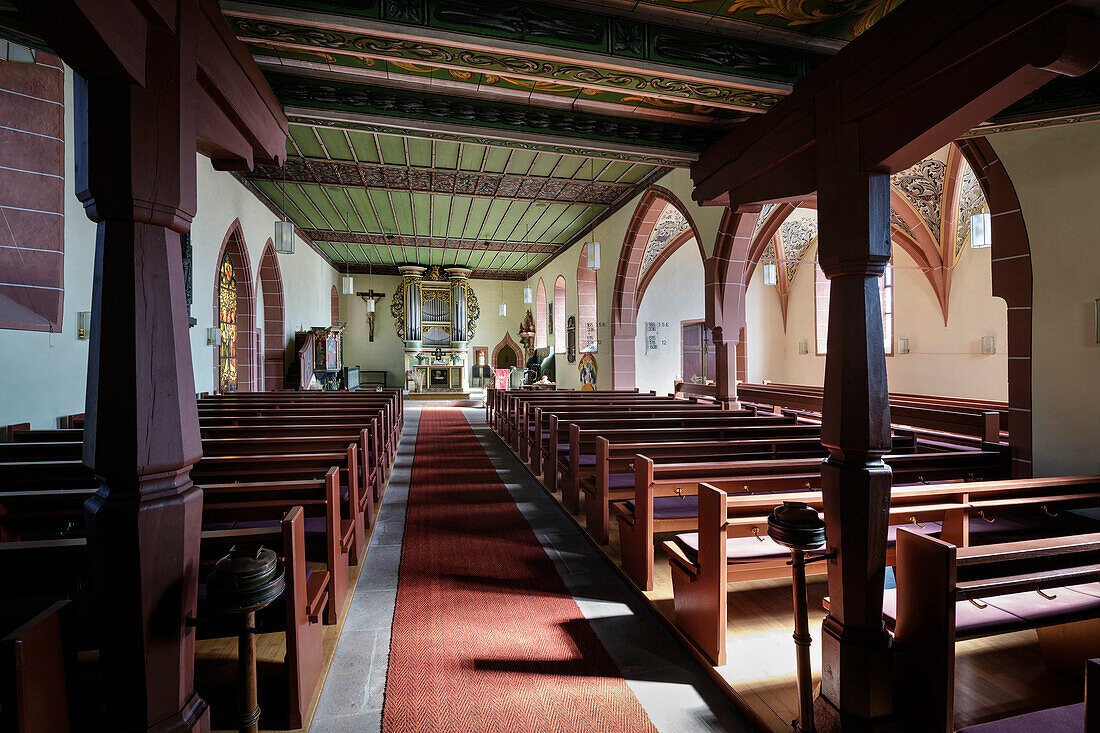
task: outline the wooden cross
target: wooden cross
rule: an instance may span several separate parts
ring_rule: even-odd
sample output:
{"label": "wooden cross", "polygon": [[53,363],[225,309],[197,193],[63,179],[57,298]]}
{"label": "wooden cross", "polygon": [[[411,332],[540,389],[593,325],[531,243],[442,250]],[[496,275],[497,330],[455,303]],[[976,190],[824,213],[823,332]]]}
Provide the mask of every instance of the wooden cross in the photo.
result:
{"label": "wooden cross", "polygon": [[[385,297],[385,293],[376,292],[372,289],[366,292],[360,292],[356,293],[359,297],[363,298],[364,302],[374,301],[376,303]],[[369,337],[370,342],[374,342],[374,321],[375,313],[368,309],[367,318]]]}

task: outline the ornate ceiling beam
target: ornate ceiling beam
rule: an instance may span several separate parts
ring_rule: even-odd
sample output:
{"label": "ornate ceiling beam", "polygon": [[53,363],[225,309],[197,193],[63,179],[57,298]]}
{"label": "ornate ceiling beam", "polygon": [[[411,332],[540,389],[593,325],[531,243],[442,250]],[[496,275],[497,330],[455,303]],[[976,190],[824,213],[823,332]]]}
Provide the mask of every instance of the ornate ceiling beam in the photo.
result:
{"label": "ornate ceiling beam", "polygon": [[[369,275],[401,275],[399,266],[389,265],[367,265],[359,263],[352,263],[334,262],[326,257],[330,265],[342,273]],[[530,273],[524,270],[505,270],[471,269],[470,279],[517,281],[523,281],[528,279]]]}
{"label": "ornate ceiling beam", "polygon": [[445,170],[408,166],[384,165],[291,157],[283,168],[259,165],[247,178],[278,183],[303,183],[345,186],[436,194],[602,205],[610,205],[634,188],[631,184],[477,172],[458,170]]}
{"label": "ornate ceiling beam", "polygon": [[313,241],[371,246],[380,246],[508,252],[519,252],[527,254],[553,254],[558,252],[563,245],[519,242],[505,242],[443,237],[435,237],[408,235],[398,235],[333,231],[310,229],[301,229],[299,232]]}

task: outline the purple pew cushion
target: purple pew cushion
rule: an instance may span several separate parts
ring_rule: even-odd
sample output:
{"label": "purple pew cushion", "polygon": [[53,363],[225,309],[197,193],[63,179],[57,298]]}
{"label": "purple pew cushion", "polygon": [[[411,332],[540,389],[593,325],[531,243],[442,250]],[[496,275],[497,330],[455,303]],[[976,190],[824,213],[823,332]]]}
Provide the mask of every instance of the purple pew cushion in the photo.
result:
{"label": "purple pew cushion", "polygon": [[1064,706],[971,726],[962,729],[957,733],[1033,733],[1038,730],[1047,733],[1081,733],[1084,729],[1085,708],[1083,702],[1072,705]]}
{"label": "purple pew cushion", "polygon": [[[682,497],[656,497],[654,501],[654,519],[677,519],[694,517],[698,516],[698,498],[695,494]],[[634,500],[625,502],[630,511],[634,513]]]}
{"label": "purple pew cushion", "polygon": [[579,466],[596,466],[596,456],[593,454],[585,454],[580,456],[579,461]]}
{"label": "purple pew cushion", "polygon": [[1021,618],[1041,623],[1047,620],[1075,615],[1086,615],[1100,611],[1100,598],[1066,588],[1058,588],[1044,592],[1055,597],[1049,600],[1035,592],[1025,592],[993,597],[985,601],[990,605]]}
{"label": "purple pew cushion", "polygon": [[609,475],[609,487],[612,489],[626,489],[633,488],[634,484],[634,475],[631,473],[618,473]]}

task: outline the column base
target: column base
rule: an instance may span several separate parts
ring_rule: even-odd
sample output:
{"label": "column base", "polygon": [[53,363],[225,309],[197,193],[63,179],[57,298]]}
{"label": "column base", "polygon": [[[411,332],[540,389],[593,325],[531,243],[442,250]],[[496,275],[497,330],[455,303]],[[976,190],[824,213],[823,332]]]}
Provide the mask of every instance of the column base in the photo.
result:
{"label": "column base", "polygon": [[814,706],[815,725],[817,733],[902,733],[903,729],[900,723],[890,717],[876,718],[867,718],[851,713],[845,713],[838,709],[824,697],[819,696],[815,699]]}
{"label": "column base", "polygon": [[209,733],[211,729],[209,705],[196,693],[180,711],[167,720],[161,721],[150,726],[146,729],[148,733]]}
{"label": "column base", "polygon": [[893,655],[888,634],[884,629],[880,634],[846,633],[833,618],[827,616],[822,625],[822,653],[823,667],[820,693],[815,701],[815,718],[818,731],[839,731],[865,733],[903,730],[893,713]]}

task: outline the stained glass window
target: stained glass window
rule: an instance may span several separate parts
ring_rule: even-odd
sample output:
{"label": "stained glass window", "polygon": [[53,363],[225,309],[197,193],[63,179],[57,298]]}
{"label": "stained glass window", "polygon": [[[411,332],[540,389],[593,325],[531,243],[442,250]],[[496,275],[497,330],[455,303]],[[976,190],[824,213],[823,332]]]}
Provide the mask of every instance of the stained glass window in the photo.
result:
{"label": "stained glass window", "polygon": [[223,393],[237,390],[237,370],[238,366],[237,345],[237,283],[233,266],[227,253],[221,263],[219,270],[218,292],[220,340],[219,351],[219,391]]}

